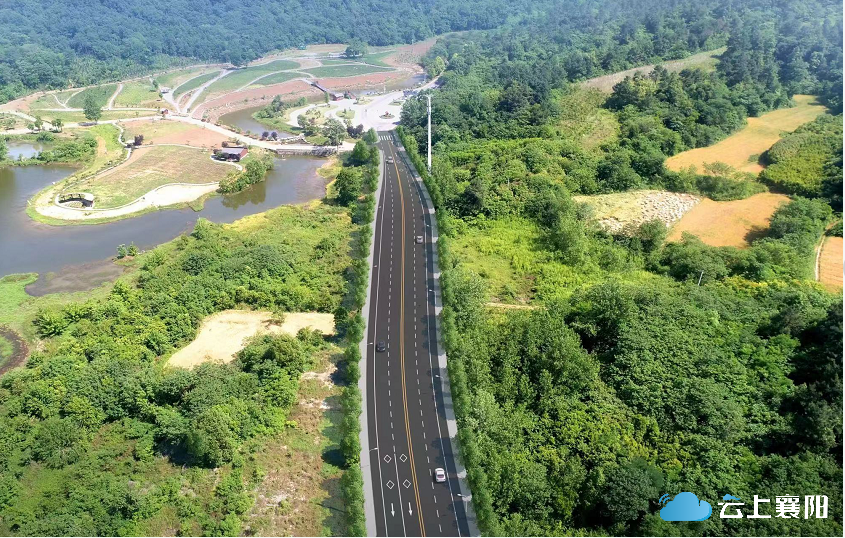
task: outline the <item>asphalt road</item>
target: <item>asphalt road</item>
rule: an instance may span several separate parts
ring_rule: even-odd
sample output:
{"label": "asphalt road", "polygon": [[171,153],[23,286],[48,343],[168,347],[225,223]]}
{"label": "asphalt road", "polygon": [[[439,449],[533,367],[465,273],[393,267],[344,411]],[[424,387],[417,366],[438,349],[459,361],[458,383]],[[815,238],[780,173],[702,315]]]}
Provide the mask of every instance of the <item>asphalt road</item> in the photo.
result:
{"label": "asphalt road", "polygon": [[[438,374],[433,289],[433,243],[431,239],[431,214],[424,210],[420,187],[398,154],[390,132],[379,132],[379,146],[385,157],[393,157],[394,163],[383,162],[385,173],[376,215],[373,277],[367,335],[367,398],[368,430],[377,535],[382,536],[465,536],[469,534],[464,504],[457,494],[460,490],[447,430],[440,378]],[[447,483],[435,483],[433,473],[439,466],[447,471]],[[385,341],[386,351],[376,352],[376,343]],[[416,236],[424,236],[424,244],[415,243]]]}

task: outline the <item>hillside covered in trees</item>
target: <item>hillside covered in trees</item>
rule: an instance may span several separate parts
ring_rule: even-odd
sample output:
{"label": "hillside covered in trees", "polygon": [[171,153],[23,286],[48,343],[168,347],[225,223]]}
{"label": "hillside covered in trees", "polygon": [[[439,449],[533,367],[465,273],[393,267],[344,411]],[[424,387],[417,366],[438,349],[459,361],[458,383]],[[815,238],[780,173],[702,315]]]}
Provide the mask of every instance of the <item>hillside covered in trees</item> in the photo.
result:
{"label": "hillside covered in trees", "polygon": [[[431,175],[424,173],[425,99],[409,100],[402,111],[402,137],[437,206],[444,304],[443,323],[462,451],[482,532],[488,535],[840,535],[842,531],[842,299],[813,282],[814,247],[842,207],[842,2],[701,2],[608,2],[605,18],[596,19],[589,8],[601,3],[563,3],[559,10],[489,32],[442,38],[424,59],[430,74],[441,73],[442,86],[433,92],[434,158]],[[767,189],[794,195],[743,248],[710,246],[693,236],[666,244],[666,225],[656,220],[616,235],[599,227],[581,196],[644,188],[689,192],[719,200],[741,199]],[[673,172],[665,168],[665,158],[688,149],[711,145],[743,127],[747,118],[790,105],[795,93],[818,94],[830,111],[777,143],[760,159],[770,167],[759,177],[723,169]],[[778,491],[825,492],[832,508],[827,519],[711,519],[693,523],[671,523],[659,518],[660,495],[691,491],[715,507],[724,495],[774,497]],[[673,72],[662,68],[622,80],[608,96],[577,86],[585,78],[726,46],[715,70],[691,68]],[[521,302],[533,309],[490,308],[489,301]]]}
{"label": "hillside covered in trees", "polygon": [[273,50],[289,48],[305,44],[345,43],[355,38],[374,46],[413,42],[451,31],[494,28],[509,18],[553,2],[489,0],[469,4],[454,0],[432,0],[423,2],[411,0],[315,0],[307,2],[288,0],[156,0],[140,3],[124,3],[101,0],[23,0],[0,5],[0,103],[35,89],[86,85],[144,73],[176,63],[195,62],[230,62],[238,66]]}

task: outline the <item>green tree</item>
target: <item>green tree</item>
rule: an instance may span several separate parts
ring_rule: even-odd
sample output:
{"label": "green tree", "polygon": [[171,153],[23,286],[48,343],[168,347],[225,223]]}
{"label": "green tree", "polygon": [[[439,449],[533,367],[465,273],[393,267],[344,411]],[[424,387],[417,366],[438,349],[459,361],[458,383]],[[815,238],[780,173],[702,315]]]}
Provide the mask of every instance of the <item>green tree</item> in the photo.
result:
{"label": "green tree", "polygon": [[344,167],[338,174],[334,184],[336,192],[336,199],[339,204],[344,205],[350,205],[360,196],[362,184],[362,175],[358,170],[348,167]]}
{"label": "green tree", "polygon": [[359,139],[356,143],[351,154],[351,160],[354,164],[358,165],[362,165],[367,163],[371,158],[369,147],[365,141]]}
{"label": "green tree", "polygon": [[330,118],[325,123],[323,127],[323,135],[329,139],[329,143],[336,146],[341,144],[347,135],[346,128],[341,122],[334,118]]}
{"label": "green tree", "polygon": [[62,132],[63,128],[63,120],[60,118],[56,118],[52,120],[52,124],[56,132]]}
{"label": "green tree", "polygon": [[368,49],[367,43],[360,39],[352,39],[346,48],[344,53],[347,58],[353,58],[365,55]]}
{"label": "green tree", "polygon": [[0,138],[0,161],[4,160],[7,158],[8,154],[8,146],[4,138]]}
{"label": "green tree", "polygon": [[85,118],[96,123],[101,118],[102,114],[102,107],[97,103],[96,98],[91,94],[87,94],[83,103],[83,111]]}
{"label": "green tree", "polygon": [[374,128],[370,128],[364,136],[363,140],[369,144],[376,144],[378,141],[378,136]]}

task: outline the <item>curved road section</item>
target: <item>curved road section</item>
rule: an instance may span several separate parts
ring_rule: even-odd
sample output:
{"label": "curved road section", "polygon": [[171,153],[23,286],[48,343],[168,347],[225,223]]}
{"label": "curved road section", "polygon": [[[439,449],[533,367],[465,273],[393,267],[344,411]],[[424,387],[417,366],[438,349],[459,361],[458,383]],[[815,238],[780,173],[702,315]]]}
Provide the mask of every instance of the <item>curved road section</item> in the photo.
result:
{"label": "curved road section", "polygon": [[[455,428],[444,355],[439,352],[436,321],[437,276],[433,214],[421,181],[416,180],[389,132],[379,132],[379,144],[383,157],[384,176],[378,197],[373,254],[373,270],[370,290],[364,375],[366,387],[366,448],[369,457],[363,460],[368,508],[368,532],[380,536],[469,536],[471,531],[467,515],[468,490],[463,490],[459,476],[465,473],[457,465],[451,441]],[[445,470],[446,482],[435,482],[434,471],[439,467]],[[392,156],[394,163],[385,162]]]}

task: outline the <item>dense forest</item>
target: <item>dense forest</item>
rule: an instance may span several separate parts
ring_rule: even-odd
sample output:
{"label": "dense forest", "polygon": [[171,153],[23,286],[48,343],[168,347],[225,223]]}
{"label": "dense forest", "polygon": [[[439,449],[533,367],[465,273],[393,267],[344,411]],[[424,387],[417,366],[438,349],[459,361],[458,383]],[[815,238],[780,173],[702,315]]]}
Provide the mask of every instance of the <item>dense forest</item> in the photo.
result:
{"label": "dense forest", "polygon": [[[582,3],[496,30],[440,39],[423,61],[431,74],[441,74],[441,87],[433,93],[434,159],[431,174],[424,171],[425,99],[409,100],[403,108],[401,135],[437,206],[444,301],[444,330],[462,451],[482,532],[487,535],[842,535],[842,300],[811,281],[815,246],[842,208],[842,23],[840,2],[704,2],[613,3],[616,14],[598,18]],[[718,200],[741,199],[768,189],[792,195],[746,248],[711,247],[692,235],[667,244],[665,224],[653,220],[614,236],[597,225],[589,207],[572,197],[639,189],[654,188],[696,193]],[[665,167],[665,159],[687,149],[711,145],[744,126],[748,117],[790,105],[794,93],[818,94],[831,111],[787,136],[759,158],[768,167],[759,178],[721,166],[673,173]],[[660,495],[690,490],[716,507],[723,495],[774,497],[778,491],[824,491],[833,507],[827,519],[711,519],[698,523],[669,523],[658,517]],[[715,69],[687,68],[674,73],[662,68],[620,81],[608,97],[575,84],[585,78],[725,46]],[[488,301],[510,301],[528,297],[532,310],[489,309]]]}
{"label": "dense forest", "polygon": [[0,5],[0,103],[35,89],[86,85],[142,74],[174,64],[192,62],[230,62],[239,66],[270,51],[308,44],[345,43],[355,38],[373,46],[414,42],[451,31],[494,28],[509,18],[554,2],[487,0],[470,4],[454,0],[386,0],[371,1],[347,0],[313,0],[305,3],[291,0],[229,0],[173,1],[157,0],[136,4],[96,0],[23,0]]}

